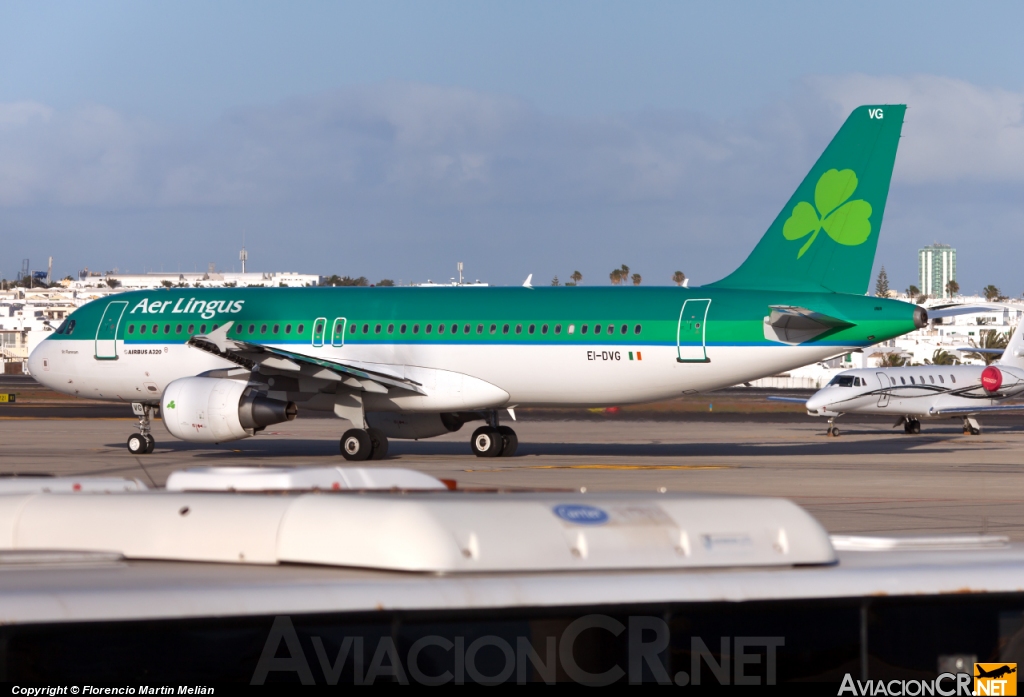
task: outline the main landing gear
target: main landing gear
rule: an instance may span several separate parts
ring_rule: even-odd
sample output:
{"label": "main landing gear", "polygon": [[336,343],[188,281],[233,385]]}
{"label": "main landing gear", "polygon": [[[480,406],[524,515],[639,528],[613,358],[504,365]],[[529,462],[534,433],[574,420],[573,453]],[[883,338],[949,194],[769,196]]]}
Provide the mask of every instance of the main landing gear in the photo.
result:
{"label": "main landing gear", "polygon": [[471,449],[476,457],[511,457],[515,455],[518,445],[518,439],[514,430],[509,427],[498,425],[497,412],[490,412],[487,416],[487,425],[482,426],[475,430],[471,439]]}
{"label": "main landing gear", "polygon": [[376,428],[358,429],[354,428],[347,431],[343,434],[340,444],[341,452],[345,459],[352,461],[381,460],[386,457],[388,450],[388,440],[383,432]]}
{"label": "main landing gear", "polygon": [[910,434],[920,434],[921,430],[921,424],[919,420],[911,418],[907,418],[904,422],[904,427],[905,433]]}
{"label": "main landing gear", "polygon": [[133,403],[133,410],[139,417],[139,433],[131,435],[127,441],[127,447],[129,452],[134,455],[145,454],[152,453],[155,447],[155,439],[151,433],[151,419],[155,411],[155,407],[137,403]]}
{"label": "main landing gear", "polygon": [[981,431],[979,423],[974,419],[970,417],[963,417],[963,435],[980,435]]}

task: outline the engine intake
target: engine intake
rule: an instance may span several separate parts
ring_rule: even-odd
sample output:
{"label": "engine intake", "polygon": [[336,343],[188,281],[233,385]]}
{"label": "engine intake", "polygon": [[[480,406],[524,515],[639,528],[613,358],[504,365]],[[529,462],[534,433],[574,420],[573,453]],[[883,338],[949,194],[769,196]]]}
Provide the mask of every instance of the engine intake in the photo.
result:
{"label": "engine intake", "polygon": [[190,377],[176,380],[170,383],[164,392],[161,403],[161,411],[166,428],[174,437],[190,442],[218,443],[250,437],[267,426],[295,419],[297,412],[296,404],[270,398],[242,381],[219,378]]}

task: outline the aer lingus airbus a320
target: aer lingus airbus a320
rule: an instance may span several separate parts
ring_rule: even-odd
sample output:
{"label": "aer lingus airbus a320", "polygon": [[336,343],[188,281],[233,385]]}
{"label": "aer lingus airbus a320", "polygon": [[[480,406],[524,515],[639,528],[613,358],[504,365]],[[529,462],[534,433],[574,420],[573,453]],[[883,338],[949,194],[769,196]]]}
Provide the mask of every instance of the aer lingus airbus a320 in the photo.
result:
{"label": "aer lingus airbus a320", "polygon": [[131,402],[140,418],[139,432],[127,440],[131,453],[152,452],[151,420],[158,409],[169,433],[189,442],[221,443],[249,437],[306,409],[332,412],[353,425],[341,438],[341,453],[349,460],[385,457],[389,438],[427,438],[458,430],[466,421],[483,420],[470,439],[476,456],[514,455],[518,443],[514,430],[499,424],[499,413],[529,406],[601,406],[653,401],[727,386],[790,369],[897,336],[925,325],[927,313],[915,305],[866,295],[905,110],[903,105],[860,106],[852,113],[745,262],[728,277],[704,287],[571,288],[329,288],[173,289],[124,293],[90,303],[73,313],[29,358],[30,371],[44,386],[82,397]]}

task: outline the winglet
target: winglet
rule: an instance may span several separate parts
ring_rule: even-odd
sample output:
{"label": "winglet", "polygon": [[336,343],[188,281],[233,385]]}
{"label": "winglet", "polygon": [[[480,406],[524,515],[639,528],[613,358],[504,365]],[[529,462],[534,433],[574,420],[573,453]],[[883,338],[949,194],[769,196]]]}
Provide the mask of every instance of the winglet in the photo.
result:
{"label": "winglet", "polygon": [[532,289],[533,287],[531,283],[532,279],[532,274],[531,272],[526,279],[523,284],[523,287],[527,288]]}

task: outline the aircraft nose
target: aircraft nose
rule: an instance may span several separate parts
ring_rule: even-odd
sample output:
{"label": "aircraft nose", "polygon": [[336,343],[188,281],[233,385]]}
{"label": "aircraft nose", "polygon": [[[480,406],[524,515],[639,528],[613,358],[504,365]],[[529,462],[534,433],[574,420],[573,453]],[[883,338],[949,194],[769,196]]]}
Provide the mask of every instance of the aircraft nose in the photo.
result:
{"label": "aircraft nose", "polygon": [[817,412],[823,407],[827,405],[829,400],[825,394],[826,390],[822,389],[814,393],[806,402],[806,409],[810,412]]}
{"label": "aircraft nose", "polygon": [[33,378],[42,385],[49,387],[53,386],[49,384],[52,377],[53,377],[49,369],[52,362],[50,342],[43,340],[30,354],[27,362],[29,371]]}

